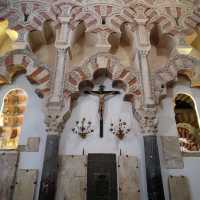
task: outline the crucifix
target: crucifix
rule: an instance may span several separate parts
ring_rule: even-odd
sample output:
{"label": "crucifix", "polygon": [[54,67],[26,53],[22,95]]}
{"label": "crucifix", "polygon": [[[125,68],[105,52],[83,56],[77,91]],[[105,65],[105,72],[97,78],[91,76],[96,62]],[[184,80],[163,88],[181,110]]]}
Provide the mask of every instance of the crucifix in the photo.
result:
{"label": "crucifix", "polygon": [[100,85],[99,88],[99,90],[97,91],[84,91],[85,94],[95,95],[95,96],[99,97],[99,107],[98,111],[100,118],[100,136],[102,139],[103,135],[103,117],[105,102],[105,97],[109,96],[110,95],[116,95],[121,93],[118,91],[107,91],[103,90],[105,89],[105,86],[104,85]]}

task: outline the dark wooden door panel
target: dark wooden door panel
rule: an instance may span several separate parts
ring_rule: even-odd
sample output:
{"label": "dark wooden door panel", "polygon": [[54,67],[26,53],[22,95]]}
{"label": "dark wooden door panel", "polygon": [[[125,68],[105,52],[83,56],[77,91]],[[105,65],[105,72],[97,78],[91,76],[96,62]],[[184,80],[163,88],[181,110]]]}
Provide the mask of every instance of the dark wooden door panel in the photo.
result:
{"label": "dark wooden door panel", "polygon": [[117,200],[117,177],[116,162],[116,158],[115,154],[89,154],[88,157],[87,181],[87,200]]}

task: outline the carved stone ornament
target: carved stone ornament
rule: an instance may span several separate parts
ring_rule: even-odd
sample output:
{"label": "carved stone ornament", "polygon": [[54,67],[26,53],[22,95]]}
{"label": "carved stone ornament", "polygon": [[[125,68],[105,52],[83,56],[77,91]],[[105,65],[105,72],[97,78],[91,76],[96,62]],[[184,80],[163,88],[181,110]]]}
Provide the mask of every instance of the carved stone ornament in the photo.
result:
{"label": "carved stone ornament", "polygon": [[46,110],[47,116],[46,114],[45,122],[47,129],[48,134],[52,135],[56,135],[62,133],[63,130],[66,122],[69,118],[71,114],[71,110],[66,109],[66,111],[62,105],[62,103],[49,103],[51,104],[47,104],[47,112]]}
{"label": "carved stone ornament", "polygon": [[156,107],[151,107],[153,108],[142,108],[136,111],[135,116],[136,114],[136,118],[139,122],[143,133],[147,135],[153,135],[157,133],[158,120],[157,115],[157,111]]}

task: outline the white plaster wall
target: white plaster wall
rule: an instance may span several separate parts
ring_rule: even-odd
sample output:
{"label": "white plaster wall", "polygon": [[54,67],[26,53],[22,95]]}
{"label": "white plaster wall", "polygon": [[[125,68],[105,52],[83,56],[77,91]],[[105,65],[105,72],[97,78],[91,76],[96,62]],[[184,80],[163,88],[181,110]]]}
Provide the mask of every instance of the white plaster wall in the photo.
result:
{"label": "white plaster wall", "polygon": [[[198,89],[190,88],[190,86],[188,82],[184,82],[180,80],[180,81],[173,86],[173,88],[169,89],[168,90],[168,97],[165,98],[161,103],[159,109],[158,118],[159,116],[159,125],[158,127],[159,131],[159,135],[166,136],[176,136],[178,135],[176,127],[175,117],[174,110],[174,105],[173,100],[177,93],[185,93],[191,95],[195,101],[198,112],[200,112],[200,90]],[[200,166],[200,157],[184,157],[184,169],[176,170],[172,169],[168,170],[163,168],[162,171],[164,183],[164,187],[166,195],[166,200],[169,200],[168,181],[168,176],[173,175],[183,175],[187,177],[189,181],[191,191],[192,199],[193,200],[199,200],[200,198],[200,192],[199,188],[200,182],[200,172],[199,174]]]}
{"label": "white plaster wall", "polygon": [[[107,97],[106,99],[104,115],[104,137],[102,138],[99,137],[99,118],[98,111],[99,101],[98,97],[90,95],[84,95],[80,96],[70,118],[66,124],[65,128],[61,137],[60,146],[60,154],[65,155],[81,155],[84,148],[85,154],[92,153],[114,153],[119,155],[121,148],[122,154],[134,155],[138,157],[139,161],[140,169],[140,177],[141,199],[146,200],[147,193],[146,192],[145,172],[143,149],[143,138],[140,132],[139,125],[132,113],[132,107],[131,103],[123,101],[123,92],[124,91],[120,90],[121,94],[111,97]],[[73,134],[71,129],[75,126],[75,122],[82,119],[84,117],[92,122],[92,126],[95,130],[93,134],[89,136],[85,139],[80,138],[79,135]],[[109,131],[111,122],[114,123],[118,122],[119,118],[120,118],[127,122],[130,128],[131,128],[131,132],[122,140],[120,140]],[[112,85],[111,87],[112,82],[110,80],[106,80],[103,85],[106,85],[106,90],[113,90]],[[98,84],[94,89],[98,89]]]}
{"label": "white plaster wall", "polygon": [[24,121],[21,132],[19,144],[24,145],[27,143],[27,138],[30,137],[40,137],[40,145],[39,152],[27,152],[21,153],[19,164],[19,168],[24,169],[38,169],[39,171],[39,180],[37,185],[36,192],[35,200],[38,198],[39,187],[40,183],[42,169],[43,163],[44,152],[45,150],[46,136],[44,120],[44,117],[42,101],[35,93],[34,90],[35,90],[34,86],[30,84],[27,80],[25,76],[21,76],[16,79],[12,85],[7,85],[2,87],[0,93],[0,101],[2,106],[2,104],[4,95],[9,91],[12,89],[19,88],[24,89],[28,96],[28,100],[26,110],[24,114]]}

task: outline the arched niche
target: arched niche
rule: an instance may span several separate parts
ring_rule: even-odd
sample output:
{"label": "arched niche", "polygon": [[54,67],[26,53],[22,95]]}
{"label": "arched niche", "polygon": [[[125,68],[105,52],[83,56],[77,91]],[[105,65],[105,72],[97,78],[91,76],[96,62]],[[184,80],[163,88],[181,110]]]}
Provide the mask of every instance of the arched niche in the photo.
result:
{"label": "arched niche", "polygon": [[[112,75],[107,68],[101,68],[96,70],[95,70],[92,75],[92,78],[90,79],[81,80],[78,84],[77,87],[78,88],[77,91],[74,91],[67,95],[71,96],[71,111],[72,111],[77,102],[78,98],[82,96],[85,90],[86,90],[90,91],[94,89],[97,90],[100,85],[104,84],[105,81],[108,81],[112,83],[110,89],[117,90],[121,90],[123,93],[123,101],[128,102],[129,102],[133,105],[138,94],[140,97],[140,91],[134,91],[132,94],[129,90],[129,86],[126,81],[126,80],[117,79],[113,79]],[[109,89],[106,86],[105,90]]]}
{"label": "arched niche", "polygon": [[122,87],[125,91],[125,98],[126,100],[126,96],[132,96],[131,100],[132,99],[141,96],[141,90],[139,81],[133,68],[122,65],[118,59],[110,54],[104,53],[100,53],[92,56],[88,59],[81,65],[77,67],[69,73],[69,74],[65,81],[65,85],[64,92],[66,96],[74,98],[78,96],[80,92],[80,88],[82,85],[89,84],[91,88],[93,84],[93,83],[98,77],[102,77],[103,76],[108,78],[112,80],[113,82],[113,86],[116,87]]}
{"label": "arched niche", "polygon": [[17,88],[12,90],[11,90],[4,96],[3,103],[1,109],[0,134],[0,149],[10,150],[11,149],[16,149],[18,148],[18,144],[21,131],[21,126],[22,128],[24,118],[24,114],[26,107],[28,97],[26,93],[23,89]]}
{"label": "arched niche", "polygon": [[[71,112],[65,124],[63,132],[61,136],[60,151],[61,154],[77,154],[79,155],[83,153],[119,153],[121,148],[123,153],[127,152],[133,155],[135,151],[139,151],[138,141],[137,137],[140,132],[140,127],[137,120],[134,116],[133,110],[133,106],[135,106],[133,99],[124,99],[126,90],[124,83],[120,81],[114,81],[106,74],[104,70],[99,70],[94,75],[95,79],[82,81],[79,85],[79,92],[73,102],[71,106]],[[94,90],[95,91],[99,90],[100,85],[105,85],[105,91],[119,91],[121,94],[114,95],[110,95],[106,97],[104,102],[103,121],[103,135],[101,138],[100,124],[100,120],[99,107],[100,99],[95,95],[91,95],[84,92]],[[118,124],[120,119],[126,123],[128,129],[132,130],[120,140],[113,132],[109,131],[112,127],[111,125],[113,122],[115,129]],[[85,137],[81,137],[80,132],[74,132],[73,129],[77,130],[77,127],[80,126],[84,118],[85,121],[84,127],[87,127],[87,123],[91,123],[91,127],[87,131],[93,130],[91,134],[89,134]],[[104,149],[101,148],[104,143]],[[132,150],[131,147],[135,145]]]}
{"label": "arched niche", "polygon": [[200,139],[199,122],[199,118],[194,99],[190,95],[183,93],[179,93],[175,96],[174,101],[174,106],[175,118],[177,126],[177,131],[178,129],[180,147],[182,152],[189,152],[200,151]]}

